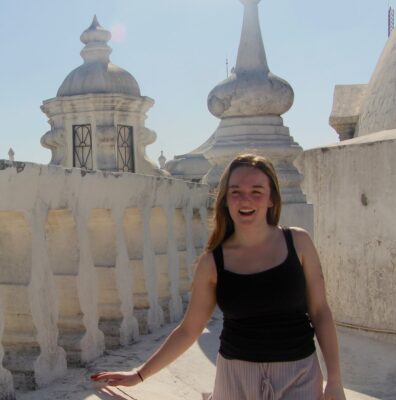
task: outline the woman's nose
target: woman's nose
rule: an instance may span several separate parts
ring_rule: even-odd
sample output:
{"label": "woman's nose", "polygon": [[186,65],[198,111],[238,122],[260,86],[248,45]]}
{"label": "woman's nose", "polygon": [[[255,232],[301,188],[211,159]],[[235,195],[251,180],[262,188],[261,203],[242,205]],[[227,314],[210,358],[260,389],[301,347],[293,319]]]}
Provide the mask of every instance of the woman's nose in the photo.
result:
{"label": "woman's nose", "polygon": [[251,198],[250,194],[246,193],[241,193],[240,200],[243,201],[250,201],[251,199]]}

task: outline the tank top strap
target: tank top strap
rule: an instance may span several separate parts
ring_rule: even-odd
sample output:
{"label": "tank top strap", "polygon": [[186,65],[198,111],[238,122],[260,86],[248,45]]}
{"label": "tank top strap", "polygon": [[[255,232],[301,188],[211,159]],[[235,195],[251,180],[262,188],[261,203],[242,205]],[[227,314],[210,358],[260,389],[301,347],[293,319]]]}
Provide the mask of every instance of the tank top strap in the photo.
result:
{"label": "tank top strap", "polygon": [[299,259],[296,251],[295,248],[292,235],[290,228],[282,227],[282,230],[284,234],[287,246],[288,252],[288,257],[293,257],[297,259],[299,262]]}
{"label": "tank top strap", "polygon": [[213,251],[213,256],[215,261],[217,273],[219,273],[223,271],[224,269],[224,263],[222,247],[223,246],[219,245]]}

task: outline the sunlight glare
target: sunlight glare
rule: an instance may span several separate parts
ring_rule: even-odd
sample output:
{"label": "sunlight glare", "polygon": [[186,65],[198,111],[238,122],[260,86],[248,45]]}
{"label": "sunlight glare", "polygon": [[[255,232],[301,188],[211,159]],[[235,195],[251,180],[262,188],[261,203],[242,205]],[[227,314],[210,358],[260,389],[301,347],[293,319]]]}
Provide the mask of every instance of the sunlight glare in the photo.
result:
{"label": "sunlight glare", "polygon": [[127,29],[125,25],[121,23],[115,23],[111,28],[112,41],[117,42],[122,42],[126,39],[127,33]]}

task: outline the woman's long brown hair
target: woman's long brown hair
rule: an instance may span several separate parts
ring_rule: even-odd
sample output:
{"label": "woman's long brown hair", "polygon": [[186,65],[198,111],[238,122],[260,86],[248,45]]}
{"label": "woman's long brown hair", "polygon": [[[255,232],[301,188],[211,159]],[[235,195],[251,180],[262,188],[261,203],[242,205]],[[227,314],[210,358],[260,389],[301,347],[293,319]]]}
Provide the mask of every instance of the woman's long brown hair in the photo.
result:
{"label": "woman's long brown hair", "polygon": [[278,180],[275,169],[271,161],[264,157],[254,154],[241,154],[234,159],[226,168],[221,177],[218,187],[218,191],[215,203],[213,220],[214,224],[214,228],[207,243],[206,250],[212,251],[230,237],[234,232],[234,224],[228,210],[226,203],[226,199],[230,174],[237,168],[243,166],[248,166],[259,169],[269,178],[270,186],[270,194],[273,205],[267,212],[267,222],[269,225],[278,226],[281,210],[281,197]]}

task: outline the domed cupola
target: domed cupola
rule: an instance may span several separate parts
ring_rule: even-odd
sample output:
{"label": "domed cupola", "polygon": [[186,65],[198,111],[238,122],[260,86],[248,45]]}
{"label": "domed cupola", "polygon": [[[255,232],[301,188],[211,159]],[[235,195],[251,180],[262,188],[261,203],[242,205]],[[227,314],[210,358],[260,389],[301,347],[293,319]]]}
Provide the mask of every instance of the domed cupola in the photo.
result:
{"label": "domed cupola", "polygon": [[57,92],[57,97],[44,101],[40,109],[48,116],[51,129],[41,139],[41,144],[52,151],[51,164],[60,165],[67,168],[76,167],[88,170],[99,170],[133,172],[154,175],[168,175],[166,171],[160,169],[146,156],[146,146],[157,140],[155,132],[145,127],[146,113],[154,104],[154,99],[141,95],[138,83],[130,73],[111,63],[109,57],[112,50],[107,43],[111,38],[110,32],[101,27],[95,15],[90,27],[81,34],[81,41],[86,45],[80,53],[85,63],[72,71],[66,78]]}
{"label": "domed cupola", "polygon": [[80,40],[86,45],[80,53],[85,63],[74,70],[67,76],[57,92],[57,96],[71,96],[92,93],[117,93],[135,96],[140,96],[140,89],[136,80],[130,73],[119,67],[111,63],[109,56],[112,50],[107,44],[111,37],[111,33],[103,28],[99,23],[95,15],[91,26],[81,34]]}

